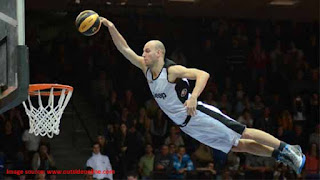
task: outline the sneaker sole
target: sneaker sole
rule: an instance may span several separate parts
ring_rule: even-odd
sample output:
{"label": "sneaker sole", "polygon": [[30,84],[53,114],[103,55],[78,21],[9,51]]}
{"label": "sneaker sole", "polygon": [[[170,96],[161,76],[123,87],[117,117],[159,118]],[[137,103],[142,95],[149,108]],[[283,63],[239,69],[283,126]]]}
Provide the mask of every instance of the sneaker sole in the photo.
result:
{"label": "sneaker sole", "polygon": [[306,159],[305,155],[303,155],[302,163],[298,170],[297,174],[300,174],[302,170],[303,166],[304,167]]}

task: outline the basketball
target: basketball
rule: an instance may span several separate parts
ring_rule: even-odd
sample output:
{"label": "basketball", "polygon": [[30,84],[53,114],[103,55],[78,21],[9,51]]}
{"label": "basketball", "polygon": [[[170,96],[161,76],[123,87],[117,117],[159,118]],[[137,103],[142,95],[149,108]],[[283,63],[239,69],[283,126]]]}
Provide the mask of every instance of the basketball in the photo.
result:
{"label": "basketball", "polygon": [[101,24],[99,16],[97,13],[91,10],[87,10],[83,11],[78,15],[76,19],[75,24],[79,32],[87,36],[91,36],[95,34],[99,31]]}

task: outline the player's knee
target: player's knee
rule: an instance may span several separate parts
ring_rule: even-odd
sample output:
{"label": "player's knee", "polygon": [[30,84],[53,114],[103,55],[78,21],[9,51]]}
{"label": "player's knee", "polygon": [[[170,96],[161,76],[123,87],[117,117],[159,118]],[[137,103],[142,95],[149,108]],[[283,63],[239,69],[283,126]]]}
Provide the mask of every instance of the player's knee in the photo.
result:
{"label": "player's knee", "polygon": [[241,139],[240,139],[237,145],[238,146],[233,146],[231,150],[235,152],[244,152],[245,150],[245,142],[246,144],[245,140]]}

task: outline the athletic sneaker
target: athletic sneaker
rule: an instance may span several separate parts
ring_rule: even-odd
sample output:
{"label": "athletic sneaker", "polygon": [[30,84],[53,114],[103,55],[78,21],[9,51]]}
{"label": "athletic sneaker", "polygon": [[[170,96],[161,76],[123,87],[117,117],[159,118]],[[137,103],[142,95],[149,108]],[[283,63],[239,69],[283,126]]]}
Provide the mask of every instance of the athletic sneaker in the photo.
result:
{"label": "athletic sneaker", "polygon": [[296,145],[295,146],[287,145],[286,145],[284,149],[280,152],[279,157],[279,161],[293,168],[297,174],[300,174],[305,163],[305,156],[302,152],[300,146]]}

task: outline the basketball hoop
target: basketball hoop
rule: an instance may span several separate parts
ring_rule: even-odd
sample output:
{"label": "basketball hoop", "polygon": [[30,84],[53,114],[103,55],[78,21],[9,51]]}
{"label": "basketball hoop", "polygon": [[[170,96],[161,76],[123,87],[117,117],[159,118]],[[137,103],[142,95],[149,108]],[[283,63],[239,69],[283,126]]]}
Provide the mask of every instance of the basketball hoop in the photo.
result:
{"label": "basketball hoop", "polygon": [[[46,136],[46,134],[49,138],[53,138],[53,134],[58,135],[60,130],[59,131],[60,120],[62,116],[63,112],[67,105],[72,95],[73,87],[67,85],[53,84],[30,84],[29,89],[28,102],[29,106],[28,108],[24,100],[23,105],[28,116],[30,121],[29,122],[30,126],[29,133],[34,133],[37,137],[40,133],[41,136]],[[35,108],[32,104],[30,96],[38,96],[38,101],[39,107]],[[48,104],[45,106],[43,106],[41,96],[48,96]],[[54,106],[54,96],[60,96],[60,97],[56,106]]]}

